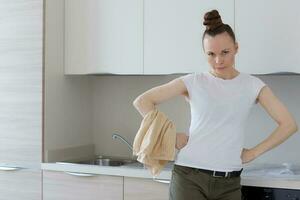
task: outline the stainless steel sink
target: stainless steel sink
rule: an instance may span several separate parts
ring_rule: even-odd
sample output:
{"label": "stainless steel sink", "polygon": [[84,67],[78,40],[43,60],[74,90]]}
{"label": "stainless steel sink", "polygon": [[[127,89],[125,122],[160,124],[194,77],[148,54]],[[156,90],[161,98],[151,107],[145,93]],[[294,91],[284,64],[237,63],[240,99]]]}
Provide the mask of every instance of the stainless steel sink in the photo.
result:
{"label": "stainless steel sink", "polygon": [[135,163],[138,161],[134,160],[126,159],[110,158],[98,158],[90,160],[89,160],[77,162],[79,164],[88,164],[92,165],[107,166],[120,166],[128,164]]}
{"label": "stainless steel sink", "polygon": [[[59,164],[85,164],[89,165],[108,166],[121,166],[133,168],[145,168],[145,167],[142,163],[138,162],[135,158],[131,159],[117,157],[101,156],[97,156],[89,159],[78,161],[70,161],[56,162]],[[165,168],[172,169],[174,164],[173,160],[172,162],[169,162],[165,167]]]}
{"label": "stainless steel sink", "polygon": [[85,160],[79,161],[72,161],[58,162],[61,163],[65,163],[82,164],[94,165],[103,166],[118,166],[127,165],[138,164],[138,161],[134,159],[130,159],[113,157],[101,156],[97,156],[97,157]]}

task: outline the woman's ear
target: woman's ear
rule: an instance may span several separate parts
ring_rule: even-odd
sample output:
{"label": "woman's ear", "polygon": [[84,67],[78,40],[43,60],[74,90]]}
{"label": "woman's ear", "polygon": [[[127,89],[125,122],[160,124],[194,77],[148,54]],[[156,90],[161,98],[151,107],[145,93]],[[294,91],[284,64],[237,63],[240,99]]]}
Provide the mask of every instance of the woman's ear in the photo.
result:
{"label": "woman's ear", "polygon": [[237,42],[235,44],[235,50],[237,54],[239,47],[239,46]]}

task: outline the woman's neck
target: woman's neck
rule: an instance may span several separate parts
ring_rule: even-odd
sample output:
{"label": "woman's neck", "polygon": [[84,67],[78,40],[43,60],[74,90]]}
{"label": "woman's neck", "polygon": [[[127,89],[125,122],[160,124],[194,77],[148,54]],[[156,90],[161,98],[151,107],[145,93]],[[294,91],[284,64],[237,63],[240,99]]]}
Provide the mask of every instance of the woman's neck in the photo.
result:
{"label": "woman's neck", "polygon": [[212,69],[211,71],[210,69],[210,73],[214,76],[222,79],[232,79],[239,75],[241,73],[239,72],[235,69],[229,71],[225,71],[221,73],[220,72],[216,72],[216,71]]}

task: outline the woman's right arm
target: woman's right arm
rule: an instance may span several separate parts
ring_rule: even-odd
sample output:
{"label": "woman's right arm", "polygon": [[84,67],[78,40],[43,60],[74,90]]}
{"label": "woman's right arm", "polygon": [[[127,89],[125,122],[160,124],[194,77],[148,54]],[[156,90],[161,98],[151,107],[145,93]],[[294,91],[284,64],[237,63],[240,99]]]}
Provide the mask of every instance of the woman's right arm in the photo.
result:
{"label": "woman's right arm", "polygon": [[184,95],[182,96],[188,97],[188,92],[186,87],[184,83],[181,79],[182,78],[177,78],[167,83],[153,88],[145,92],[136,98],[133,103],[134,107],[138,110],[140,114],[144,117],[147,113],[155,108],[155,105],[157,105],[171,98],[180,95]]}

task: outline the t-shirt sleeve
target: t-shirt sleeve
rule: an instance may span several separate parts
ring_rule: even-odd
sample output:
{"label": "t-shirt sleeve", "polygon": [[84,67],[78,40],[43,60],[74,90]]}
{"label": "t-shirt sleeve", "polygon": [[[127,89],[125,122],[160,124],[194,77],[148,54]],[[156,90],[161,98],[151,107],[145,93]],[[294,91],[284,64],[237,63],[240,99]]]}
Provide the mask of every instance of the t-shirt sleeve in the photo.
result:
{"label": "t-shirt sleeve", "polygon": [[187,89],[189,96],[190,100],[192,97],[192,90],[195,77],[195,74],[188,74],[186,75],[180,77],[180,78],[184,83]]}
{"label": "t-shirt sleeve", "polygon": [[257,103],[257,99],[261,90],[265,85],[266,87],[266,84],[260,79],[256,77],[252,76],[252,88],[254,103]]}

